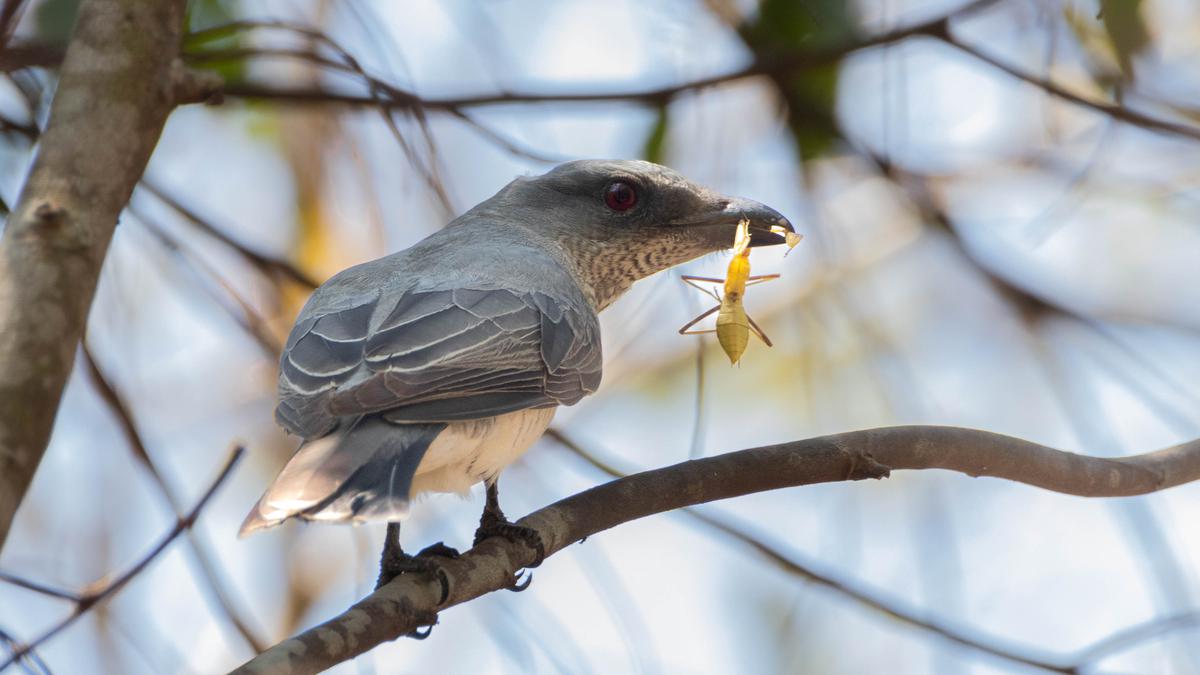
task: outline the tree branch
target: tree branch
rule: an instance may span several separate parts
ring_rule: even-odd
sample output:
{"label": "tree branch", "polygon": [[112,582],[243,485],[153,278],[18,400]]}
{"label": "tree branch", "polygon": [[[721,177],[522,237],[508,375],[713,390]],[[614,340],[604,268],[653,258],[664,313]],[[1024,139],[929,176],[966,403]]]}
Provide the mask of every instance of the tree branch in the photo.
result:
{"label": "tree branch", "polygon": [[170,193],[156,182],[144,176],[140,182],[141,187],[207,235],[221,242],[239,254],[258,269],[270,277],[280,276],[308,289],[314,289],[321,283],[290,262],[265,255],[255,251],[238,241]]}
{"label": "tree branch", "polygon": [[[985,633],[975,628],[932,617],[900,600],[870,588],[860,581],[821,571],[819,565],[794,554],[787,554],[749,532],[749,528],[736,526],[727,519],[719,519],[688,506],[681,513],[753,551],[764,560],[782,571],[827,589],[863,607],[911,626],[934,634],[962,647],[1012,663],[1050,672],[1082,673],[1101,659],[1172,631],[1200,624],[1200,612],[1190,612],[1162,617],[1116,631],[1072,655],[1048,653],[1034,647],[1019,645]],[[545,434],[576,455],[589,465],[612,478],[622,478],[628,475],[590,452],[557,429],[551,428]]]}
{"label": "tree branch", "polygon": [[[1004,478],[1067,494],[1096,497],[1128,496],[1148,493],[1200,479],[1200,439],[1143,455],[1114,459],[1084,456],[989,432],[949,427],[909,426],[858,431],[724,454],[631,475],[579,493],[526,516],[518,522],[539,532],[548,557],[577,541],[629,521],[691,505],[753,493],[808,484],[887,477],[895,469],[947,469],[971,475]],[[402,575],[335,618],[276,645],[233,672],[237,673],[315,673],[357,656],[380,644],[437,622],[437,611],[512,585],[515,573],[535,562],[535,552],[521,543],[494,538],[485,540],[459,558],[441,563],[450,591],[443,603],[441,584],[430,575]]]}
{"label": "tree branch", "polygon": [[[1010,643],[972,628],[932,617],[895,597],[890,597],[852,578],[839,578],[830,572],[822,571],[818,565],[792,554],[787,554],[726,519],[715,518],[695,508],[687,507],[679,511],[709,529],[753,551],[762,559],[788,574],[825,588],[863,607],[908,625],[939,636],[960,646],[1013,663],[1051,672],[1070,672],[1066,660],[1031,648]],[[612,478],[622,478],[630,474],[616,468],[587,450],[557,429],[551,428],[545,434],[589,465]]]}
{"label": "tree branch", "polygon": [[212,78],[188,78],[177,63],[186,0],[85,0],[80,8],[73,37],[65,56],[48,124],[26,184],[0,240],[0,417],[0,549],[6,539],[13,518],[45,450],[93,296],[99,272],[120,213],[143,170],[178,94],[197,97]]}

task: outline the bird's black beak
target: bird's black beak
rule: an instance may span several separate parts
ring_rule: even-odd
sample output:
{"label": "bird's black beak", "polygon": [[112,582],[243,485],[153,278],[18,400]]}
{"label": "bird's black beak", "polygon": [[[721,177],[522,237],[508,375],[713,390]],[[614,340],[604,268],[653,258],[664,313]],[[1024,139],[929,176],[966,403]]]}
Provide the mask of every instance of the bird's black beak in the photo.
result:
{"label": "bird's black beak", "polygon": [[733,198],[722,198],[715,204],[716,208],[695,217],[673,222],[672,225],[699,226],[708,229],[718,247],[728,247],[732,245],[734,233],[739,222],[744,219],[749,221],[750,247],[778,245],[786,243],[786,236],[771,231],[772,228],[781,228],[787,232],[796,232],[788,219],[777,211],[761,203],[749,199]]}

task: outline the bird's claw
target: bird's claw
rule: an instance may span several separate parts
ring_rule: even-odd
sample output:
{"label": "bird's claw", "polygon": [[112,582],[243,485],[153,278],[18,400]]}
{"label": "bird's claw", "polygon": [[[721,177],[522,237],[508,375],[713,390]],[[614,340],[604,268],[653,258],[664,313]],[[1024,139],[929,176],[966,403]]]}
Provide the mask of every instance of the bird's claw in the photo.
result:
{"label": "bird's claw", "polygon": [[[537,530],[508,522],[503,516],[486,510],[475,535],[474,544],[477,545],[490,537],[498,537],[513,541],[520,541],[535,551],[535,560],[526,568],[537,568],[545,558],[545,548],[541,537]],[[514,576],[513,583],[507,588],[514,592],[520,592],[526,590],[532,582],[533,573],[526,571],[525,575],[519,574]]]}
{"label": "bird's claw", "polygon": [[525,569],[514,577],[513,584],[508,587],[508,590],[515,592],[521,592],[527,589],[531,584],[533,577],[533,573]]}
{"label": "bird's claw", "polygon": [[545,557],[545,547],[539,532],[532,528],[514,524],[498,518],[489,518],[485,517],[476,532],[473,545],[477,545],[488,538],[498,537],[513,541],[519,541],[535,551],[535,561],[525,567],[536,568],[542,563]]}
{"label": "bird's claw", "polygon": [[431,635],[434,624],[425,625],[423,632],[420,627],[404,635],[406,637],[417,640],[425,640]]}

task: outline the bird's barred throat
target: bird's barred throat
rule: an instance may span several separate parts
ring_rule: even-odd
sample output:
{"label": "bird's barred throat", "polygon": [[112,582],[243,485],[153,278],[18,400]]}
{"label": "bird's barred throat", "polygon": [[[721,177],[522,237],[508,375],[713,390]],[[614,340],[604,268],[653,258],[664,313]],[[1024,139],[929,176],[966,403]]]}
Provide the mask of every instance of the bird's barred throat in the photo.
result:
{"label": "bird's barred throat", "polygon": [[611,242],[601,245],[576,246],[572,253],[575,260],[579,261],[578,272],[585,293],[597,311],[607,307],[629,289],[634,282],[703,254],[703,250],[692,251],[676,242],[661,240],[649,240],[626,246],[613,246]]}

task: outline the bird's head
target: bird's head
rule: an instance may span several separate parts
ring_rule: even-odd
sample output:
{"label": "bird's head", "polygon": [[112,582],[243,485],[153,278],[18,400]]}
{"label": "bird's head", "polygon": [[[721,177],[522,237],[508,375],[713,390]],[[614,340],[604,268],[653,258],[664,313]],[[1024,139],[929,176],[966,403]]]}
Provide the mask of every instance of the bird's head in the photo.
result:
{"label": "bird's head", "polygon": [[518,179],[496,196],[511,214],[514,209],[523,212],[522,222],[547,237],[565,252],[600,309],[608,304],[638,279],[709,253],[731,248],[739,220],[748,219],[752,247],[785,243],[784,236],[771,232],[772,227],[795,231],[789,221],[775,210],[752,200],[725,196],[690,181],[668,167],[637,160],[583,160],[564,163],[543,175]]}

